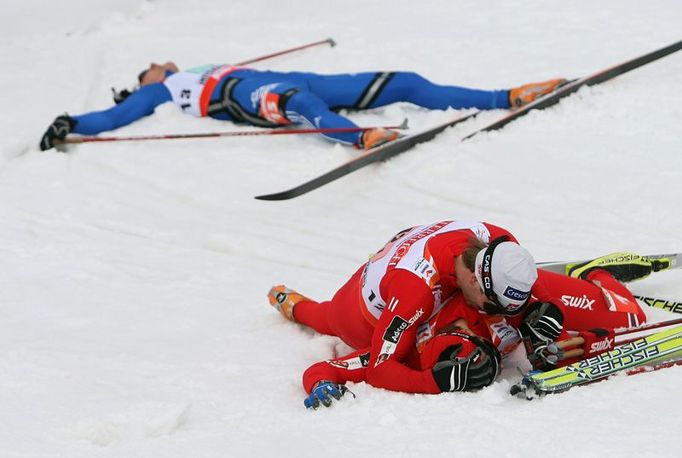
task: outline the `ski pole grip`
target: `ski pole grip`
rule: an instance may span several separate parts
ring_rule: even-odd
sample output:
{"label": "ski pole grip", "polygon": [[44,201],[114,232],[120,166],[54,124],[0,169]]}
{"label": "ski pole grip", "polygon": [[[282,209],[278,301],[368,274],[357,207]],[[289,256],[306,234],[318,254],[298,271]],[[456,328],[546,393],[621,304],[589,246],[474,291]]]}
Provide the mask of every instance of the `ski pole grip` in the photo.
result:
{"label": "ski pole grip", "polygon": [[565,352],[562,359],[566,359],[578,357],[583,356],[585,352],[582,348],[575,348]]}
{"label": "ski pole grip", "polygon": [[[575,337],[560,341],[559,341],[555,343],[557,347],[563,350],[569,348],[575,347],[584,344],[585,341],[583,337]],[[568,352],[565,353],[568,354]]]}

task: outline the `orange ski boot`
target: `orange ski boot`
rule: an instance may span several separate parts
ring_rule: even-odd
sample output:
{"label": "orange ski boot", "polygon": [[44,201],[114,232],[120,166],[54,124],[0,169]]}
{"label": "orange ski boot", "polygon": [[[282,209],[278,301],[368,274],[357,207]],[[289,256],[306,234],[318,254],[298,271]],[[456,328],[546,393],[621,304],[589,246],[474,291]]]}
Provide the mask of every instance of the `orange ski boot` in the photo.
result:
{"label": "orange ski boot", "polygon": [[544,82],[526,84],[519,87],[513,88],[509,91],[509,98],[510,106],[514,108],[519,108],[532,102],[539,97],[552,92],[562,85],[566,83],[566,79],[560,78],[562,79],[555,79]]}
{"label": "orange ski boot", "polygon": [[283,285],[277,285],[272,287],[268,294],[268,299],[271,305],[275,308],[287,319],[293,322],[296,322],[294,315],[294,309],[296,304],[302,301],[309,301],[310,299]]}

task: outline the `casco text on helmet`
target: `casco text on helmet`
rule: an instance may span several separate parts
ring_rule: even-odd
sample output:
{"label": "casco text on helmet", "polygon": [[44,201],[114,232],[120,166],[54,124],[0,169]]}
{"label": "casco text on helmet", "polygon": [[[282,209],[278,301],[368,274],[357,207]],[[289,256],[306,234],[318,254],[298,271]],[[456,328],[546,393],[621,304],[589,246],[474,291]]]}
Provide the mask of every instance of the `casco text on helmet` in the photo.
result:
{"label": "casco text on helmet", "polygon": [[537,269],[534,259],[527,250],[516,243],[505,241],[493,241],[489,247],[480,251],[477,255],[475,265],[475,275],[481,287],[487,293],[492,291],[496,303],[508,314],[514,314],[519,313],[530,297],[530,291],[537,278]]}

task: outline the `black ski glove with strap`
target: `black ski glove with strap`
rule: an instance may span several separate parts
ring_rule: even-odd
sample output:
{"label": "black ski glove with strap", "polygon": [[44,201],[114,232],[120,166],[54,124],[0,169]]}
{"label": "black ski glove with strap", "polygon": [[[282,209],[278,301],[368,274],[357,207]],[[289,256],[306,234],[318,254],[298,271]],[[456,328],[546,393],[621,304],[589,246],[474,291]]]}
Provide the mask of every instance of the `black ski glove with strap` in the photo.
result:
{"label": "black ski glove with strap", "polygon": [[558,362],[562,357],[560,350],[554,343],[563,331],[563,314],[557,306],[548,302],[536,302],[530,304],[522,323],[519,327],[519,332],[522,338],[528,359],[534,369],[543,370],[550,370],[555,368]]}
{"label": "black ski glove with strap", "polygon": [[475,391],[493,383],[500,371],[501,356],[499,352],[490,342],[477,336],[457,332],[447,334],[455,334],[474,343],[477,347],[466,356],[460,355],[464,346],[460,343],[447,347],[441,353],[437,362],[432,369],[434,379],[442,392],[467,391]]}
{"label": "black ski glove with strap", "polygon": [[43,151],[53,148],[55,145],[55,140],[62,140],[72,131],[76,124],[76,120],[65,114],[57,117],[48,128],[44,134],[40,142],[40,149]]}

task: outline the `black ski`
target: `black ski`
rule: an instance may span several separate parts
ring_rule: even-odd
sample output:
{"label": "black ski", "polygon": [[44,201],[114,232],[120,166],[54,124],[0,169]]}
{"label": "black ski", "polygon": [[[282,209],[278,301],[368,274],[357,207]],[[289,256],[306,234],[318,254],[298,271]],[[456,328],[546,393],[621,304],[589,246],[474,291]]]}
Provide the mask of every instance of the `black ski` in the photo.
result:
{"label": "black ski", "polygon": [[477,115],[478,111],[465,116],[460,116],[416,134],[406,136],[368,151],[348,161],[340,166],[309,181],[282,192],[257,196],[255,198],[261,200],[285,200],[297,197],[320,187],[372,163],[387,159],[409,150],[418,144],[432,139],[447,128],[468,120]]}
{"label": "black ski", "polygon": [[466,140],[480,133],[499,129],[511,122],[527,114],[534,109],[540,110],[556,104],[561,99],[575,92],[583,86],[593,86],[609,80],[623,74],[652,62],[682,49],[682,40],[673,44],[636,58],[600,71],[589,76],[571,81],[558,89],[556,91],[538,99],[531,103],[506,115],[497,121],[489,125],[477,130],[463,138],[462,141]]}

